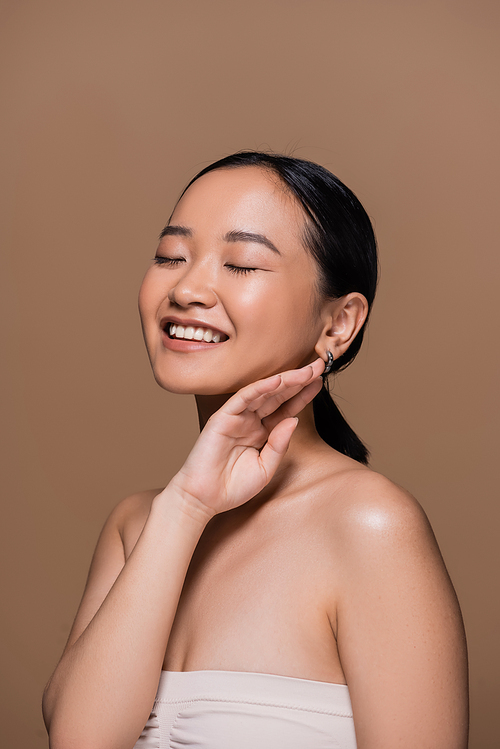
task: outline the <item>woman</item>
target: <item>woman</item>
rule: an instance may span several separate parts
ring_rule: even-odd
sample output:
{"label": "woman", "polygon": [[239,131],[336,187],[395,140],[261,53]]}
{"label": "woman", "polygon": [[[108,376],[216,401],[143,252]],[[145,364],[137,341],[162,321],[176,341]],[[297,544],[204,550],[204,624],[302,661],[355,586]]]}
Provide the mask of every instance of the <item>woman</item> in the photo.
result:
{"label": "woman", "polygon": [[136,494],[117,505],[105,524],[94,555],[85,591],[67,646],[44,694],[44,713],[53,749],[152,747],[337,747],[367,749],[464,749],[467,739],[467,676],[464,632],[457,601],[431,530],[421,508],[407,492],[367,467],[367,451],[335,407],[324,385],[327,374],[348,365],[359,349],[376,288],[377,268],[375,241],[369,220],[356,197],[330,173],[311,162],[260,153],[240,153],[222,160],[201,171],[184,192],[160,238],[159,249],[140,290],[140,310],[146,344],[157,383],[173,393],[195,393],[202,432],[184,465],[164,489]]}

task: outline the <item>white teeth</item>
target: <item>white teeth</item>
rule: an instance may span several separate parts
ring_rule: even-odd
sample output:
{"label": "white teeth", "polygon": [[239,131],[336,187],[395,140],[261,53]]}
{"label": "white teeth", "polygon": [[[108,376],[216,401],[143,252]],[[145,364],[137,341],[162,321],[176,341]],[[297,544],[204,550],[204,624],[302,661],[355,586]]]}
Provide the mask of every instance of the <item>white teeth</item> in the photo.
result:
{"label": "white teeth", "polygon": [[221,334],[212,332],[212,329],[190,326],[185,326],[177,324],[170,324],[169,333],[172,338],[191,340],[203,341],[207,343],[213,342],[216,343],[220,342],[221,338]]}

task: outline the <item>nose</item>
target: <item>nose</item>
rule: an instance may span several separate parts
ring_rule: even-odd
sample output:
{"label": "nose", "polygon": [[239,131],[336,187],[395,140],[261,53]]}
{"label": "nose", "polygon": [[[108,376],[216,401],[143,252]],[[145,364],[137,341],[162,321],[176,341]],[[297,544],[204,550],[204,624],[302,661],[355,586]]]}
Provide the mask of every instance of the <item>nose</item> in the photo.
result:
{"label": "nose", "polygon": [[194,264],[186,268],[179,277],[168,293],[168,298],[171,303],[181,307],[187,307],[195,305],[199,305],[205,307],[211,307],[215,305],[217,301],[217,296],[214,289],[213,279],[211,277],[210,271],[206,264]]}

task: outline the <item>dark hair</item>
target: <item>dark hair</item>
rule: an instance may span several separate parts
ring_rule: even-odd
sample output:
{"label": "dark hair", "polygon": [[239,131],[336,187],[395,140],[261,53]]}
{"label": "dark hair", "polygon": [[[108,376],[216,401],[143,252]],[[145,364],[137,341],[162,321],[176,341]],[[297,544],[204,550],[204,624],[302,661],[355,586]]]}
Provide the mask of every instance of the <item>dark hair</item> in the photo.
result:
{"label": "dark hair", "polygon": [[[351,363],[359,351],[375,294],[378,274],[377,245],[370,219],[356,196],[340,180],[324,167],[306,160],[265,152],[244,151],[222,158],[203,169],[190,181],[182,194],[201,176],[217,169],[255,166],[269,170],[276,174],[302,207],[308,218],[304,240],[306,246],[316,260],[320,271],[320,292],[326,298],[336,299],[353,292],[359,292],[367,298],[369,309],[365,322],[346,352],[333,362],[332,372],[343,370]],[[323,388],[313,401],[314,417],[317,431],[325,442],[340,452],[364,464],[368,463],[369,451],[351,428],[330,395],[325,379]]]}

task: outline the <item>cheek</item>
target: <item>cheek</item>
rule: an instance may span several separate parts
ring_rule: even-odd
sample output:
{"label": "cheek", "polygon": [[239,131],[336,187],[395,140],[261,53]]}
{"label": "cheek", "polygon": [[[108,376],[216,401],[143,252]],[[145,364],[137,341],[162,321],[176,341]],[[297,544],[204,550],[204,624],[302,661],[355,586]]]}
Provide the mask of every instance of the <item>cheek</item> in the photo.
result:
{"label": "cheek", "polygon": [[150,317],[154,319],[160,300],[158,285],[155,281],[150,271],[148,271],[145,276],[139,290],[138,301],[139,311],[143,327],[147,326],[151,321]]}
{"label": "cheek", "polygon": [[233,298],[231,307],[234,312],[233,320],[245,324],[248,332],[260,336],[265,336],[269,342],[269,334],[276,336],[277,340],[312,334],[317,330],[319,318],[314,304],[315,290],[308,281],[298,274],[289,279],[259,279],[240,290],[238,295]]}
{"label": "cheek", "polygon": [[151,363],[155,362],[158,340],[158,315],[160,306],[165,293],[163,288],[159,288],[159,286],[153,275],[148,271],[145,276],[141,285],[138,297],[138,305],[143,336]]}

